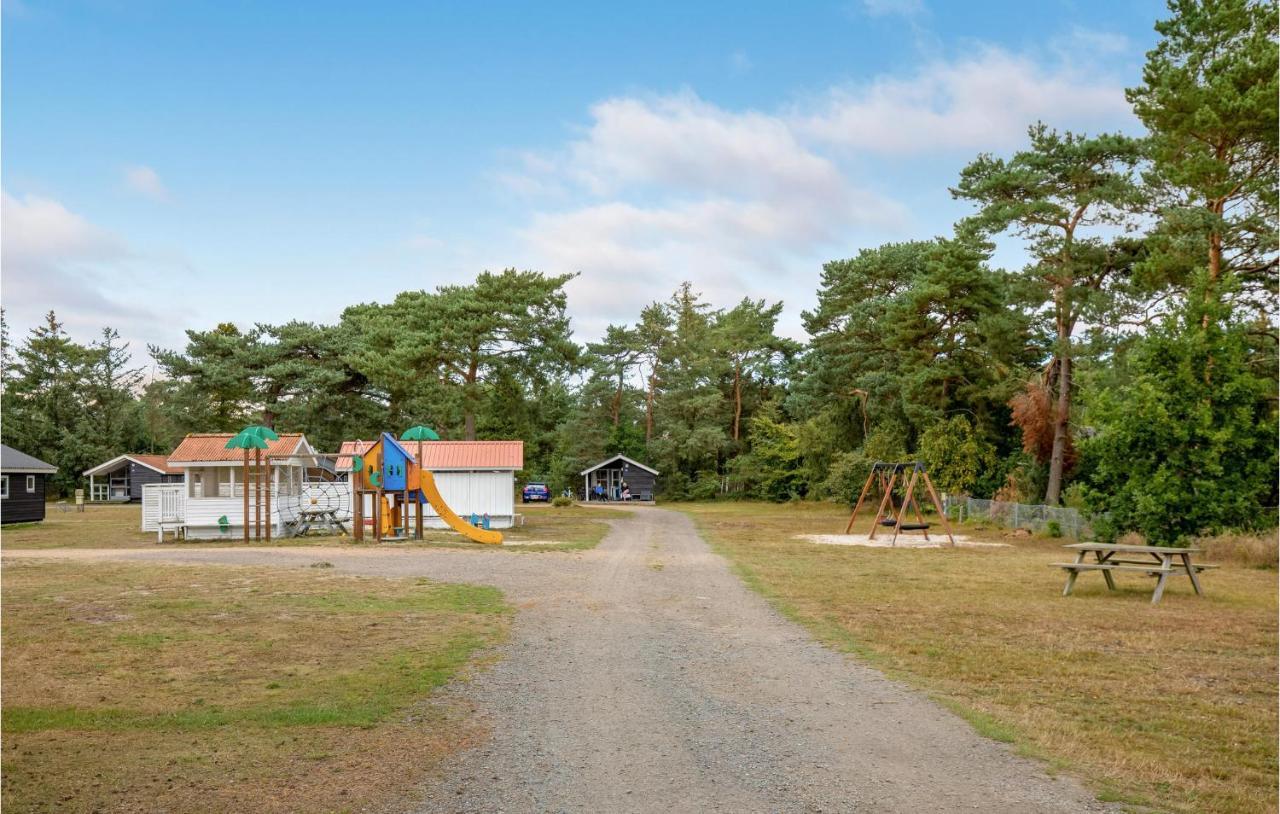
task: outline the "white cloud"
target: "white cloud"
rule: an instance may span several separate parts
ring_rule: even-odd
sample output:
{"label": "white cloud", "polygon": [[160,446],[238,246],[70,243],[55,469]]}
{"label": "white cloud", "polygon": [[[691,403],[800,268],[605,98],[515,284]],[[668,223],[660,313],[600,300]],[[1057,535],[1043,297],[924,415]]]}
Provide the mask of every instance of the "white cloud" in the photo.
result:
{"label": "white cloud", "polygon": [[155,328],[160,322],[152,311],[136,303],[147,302],[145,278],[136,270],[139,257],[123,240],[50,199],[31,195],[18,198],[5,191],[0,198],[0,230],[4,234],[0,249],[0,283],[8,319],[19,339],[26,328],[38,323],[46,311],[54,309],[69,331],[83,342],[94,337],[103,326],[114,326],[137,347],[158,335]]}
{"label": "white cloud", "polygon": [[148,166],[137,165],[124,168],[124,182],[128,188],[155,201],[167,203],[170,197],[167,189],[157,172]]}
{"label": "white cloud", "polygon": [[857,185],[846,170],[801,142],[785,118],[757,111],[728,111],[687,92],[670,96],[608,99],[591,107],[591,125],[555,156],[522,157],[526,190],[555,189],[554,203],[569,204],[535,212],[520,235],[535,266],[554,272],[581,271],[583,276],[571,283],[571,297],[581,330],[598,331],[609,321],[633,319],[640,304],[666,297],[684,279],[692,279],[717,302],[735,301],[745,295],[778,297],[797,268],[815,269],[815,251],[852,232],[876,229],[892,234],[902,231],[909,218],[901,206]]}
{"label": "white cloud", "polygon": [[[1133,122],[1120,83],[1082,74],[1062,60],[1049,64],[994,48],[984,48],[952,61],[936,60],[910,76],[878,76],[864,85],[835,87],[813,100],[775,111],[725,109],[688,91],[664,96],[619,96],[592,105],[586,127],[557,152],[512,154],[514,167],[497,178],[534,202],[528,222],[517,234],[530,265],[553,273],[582,272],[569,289],[577,327],[591,336],[611,321],[632,321],[643,303],[664,298],[684,279],[692,280],[717,304],[728,305],[745,295],[788,300],[784,328],[799,335],[798,311],[812,304],[821,262],[868,245],[934,233],[913,211],[869,187],[853,168],[857,164],[875,172],[883,157],[910,157],[958,169],[973,153],[1022,145],[1028,125],[1042,118],[1053,126],[1095,129]],[[951,173],[923,193],[947,205]],[[1115,41],[1072,33],[1074,39],[1110,49]],[[883,188],[898,189],[895,179],[884,177]]]}
{"label": "white cloud", "polygon": [[988,47],[973,55],[953,62],[934,61],[909,78],[881,77],[863,86],[832,89],[814,111],[796,113],[796,129],[809,137],[848,149],[878,153],[903,154],[957,150],[1001,150],[1023,142],[1028,125],[1042,119],[1055,127],[1119,127],[1132,124],[1133,118],[1119,82],[1085,74],[1065,65],[1047,67],[1027,57]]}

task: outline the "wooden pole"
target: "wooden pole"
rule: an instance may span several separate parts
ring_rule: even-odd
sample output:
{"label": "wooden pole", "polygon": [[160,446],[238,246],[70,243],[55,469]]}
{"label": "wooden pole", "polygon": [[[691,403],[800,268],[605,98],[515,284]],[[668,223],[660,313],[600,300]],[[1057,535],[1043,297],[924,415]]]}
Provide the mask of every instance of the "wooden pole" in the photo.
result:
{"label": "wooden pole", "polygon": [[890,497],[898,474],[896,468],[893,471],[886,487],[871,528],[869,539],[874,539],[884,513],[886,503],[890,501]]}
{"label": "wooden pole", "polygon": [[243,516],[242,520],[243,532],[243,539],[246,544],[249,542],[249,516],[250,512],[249,505],[250,452],[246,447],[243,453],[244,458],[243,469],[244,475],[242,487],[243,499]]}
{"label": "wooden pole", "polygon": [[255,496],[255,541],[262,541],[262,499],[263,483],[262,460],[261,450],[255,448],[255,475],[256,479]]}
{"label": "wooden pole", "polygon": [[872,471],[870,472],[850,517],[844,533],[849,534],[852,528],[855,519],[866,497],[877,474],[876,467],[873,465]]}
{"label": "wooden pole", "polygon": [[913,469],[912,474],[908,482],[906,493],[902,507],[898,514],[891,545],[896,547],[896,538],[900,533],[907,510],[907,504],[911,501],[911,497],[918,477],[918,470]]}
{"label": "wooden pole", "polygon": [[364,538],[363,525],[363,493],[361,489],[357,474],[353,469],[349,474],[350,485],[352,494],[352,531],[353,541],[362,542]]}
{"label": "wooden pole", "polygon": [[952,547],[955,547],[955,541],[947,518],[927,471],[923,473],[927,490],[938,513]]}
{"label": "wooden pole", "polygon": [[[417,500],[414,505],[415,519],[415,539],[422,541],[424,534],[423,504],[421,500]],[[422,454],[422,442],[419,438],[417,445],[417,455],[416,464],[418,468],[419,489],[421,494],[422,484],[423,461]]]}
{"label": "wooden pole", "polygon": [[271,490],[273,485],[272,476],[272,466],[269,454],[265,459],[265,470],[266,506],[265,513],[266,517],[265,534],[265,541],[270,544],[271,536],[271,527],[272,523],[271,514]]}

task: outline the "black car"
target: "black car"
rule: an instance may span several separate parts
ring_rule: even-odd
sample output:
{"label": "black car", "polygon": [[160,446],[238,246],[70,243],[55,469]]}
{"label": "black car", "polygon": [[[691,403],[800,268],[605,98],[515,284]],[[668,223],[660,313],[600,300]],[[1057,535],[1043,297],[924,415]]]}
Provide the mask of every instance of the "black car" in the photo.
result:
{"label": "black car", "polygon": [[531,482],[526,484],[523,488],[522,493],[522,502],[527,503],[535,501],[549,502],[551,498],[549,487],[544,483]]}

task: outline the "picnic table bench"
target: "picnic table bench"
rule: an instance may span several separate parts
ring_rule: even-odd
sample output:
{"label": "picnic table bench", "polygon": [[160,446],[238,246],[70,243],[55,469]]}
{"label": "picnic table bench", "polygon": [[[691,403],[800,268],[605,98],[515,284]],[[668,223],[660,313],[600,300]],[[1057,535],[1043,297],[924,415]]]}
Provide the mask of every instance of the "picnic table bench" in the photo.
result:
{"label": "picnic table bench", "polygon": [[348,534],[346,526],[337,516],[337,509],[331,508],[305,508],[299,510],[297,518],[291,523],[285,524],[290,537],[304,536],[314,529],[330,534]]}
{"label": "picnic table bench", "polygon": [[[1192,562],[1192,555],[1201,550],[1193,547],[1167,547],[1140,545],[1107,544],[1087,542],[1063,546],[1075,551],[1077,556],[1073,563],[1053,563],[1052,565],[1066,570],[1068,574],[1063,596],[1069,595],[1079,574],[1091,571],[1102,572],[1109,590],[1116,590],[1113,572],[1118,571],[1138,572],[1158,577],[1151,601],[1153,605],[1160,601],[1170,574],[1187,574],[1197,595],[1203,595],[1197,574],[1219,566]],[[1087,562],[1089,553],[1094,554],[1094,562]]]}

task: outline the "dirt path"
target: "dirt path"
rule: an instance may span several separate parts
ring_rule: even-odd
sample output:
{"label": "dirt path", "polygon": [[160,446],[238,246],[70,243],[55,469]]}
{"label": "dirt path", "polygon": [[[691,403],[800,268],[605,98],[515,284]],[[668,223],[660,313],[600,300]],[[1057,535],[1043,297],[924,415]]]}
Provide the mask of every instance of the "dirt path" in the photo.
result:
{"label": "dirt path", "polygon": [[494,734],[488,742],[457,756],[423,788],[420,812],[938,812],[1071,812],[1108,810],[1072,780],[1049,778],[1038,764],[1019,758],[918,694],[816,643],[745,588],[697,534],[685,515],[660,509],[639,509],[593,551],[568,554],[517,554],[447,550],[217,549],[98,553],[102,556],[223,563],[304,565],[322,559],[345,571],[390,576],[415,575],[499,585],[520,610],[511,642],[495,667],[450,691],[488,721]]}

